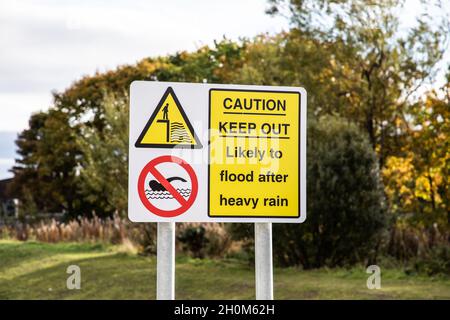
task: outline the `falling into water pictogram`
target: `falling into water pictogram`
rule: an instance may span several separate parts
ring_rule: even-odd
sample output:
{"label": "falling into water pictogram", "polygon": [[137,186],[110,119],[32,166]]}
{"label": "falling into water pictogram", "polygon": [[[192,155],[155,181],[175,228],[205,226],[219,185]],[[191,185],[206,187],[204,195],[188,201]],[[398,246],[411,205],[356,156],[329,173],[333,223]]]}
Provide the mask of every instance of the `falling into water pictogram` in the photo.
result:
{"label": "falling into water pictogram", "polygon": [[165,92],[141,133],[135,144],[136,148],[171,148],[176,147],[201,148],[202,146],[195,133],[193,128],[172,88],[170,86]]}

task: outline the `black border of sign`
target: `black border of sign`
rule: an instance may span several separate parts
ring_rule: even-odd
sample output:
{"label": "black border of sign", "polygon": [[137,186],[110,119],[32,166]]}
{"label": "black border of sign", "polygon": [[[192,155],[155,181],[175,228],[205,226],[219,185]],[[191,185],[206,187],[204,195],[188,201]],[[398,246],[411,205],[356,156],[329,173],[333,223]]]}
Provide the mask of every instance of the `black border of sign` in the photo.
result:
{"label": "black border of sign", "polygon": [[[301,217],[301,185],[300,181],[301,165],[301,112],[302,108],[301,101],[301,92],[297,91],[286,91],[246,89],[236,89],[214,88],[210,88],[208,95],[208,106],[209,110],[208,125],[208,186],[207,212],[209,218],[227,218],[231,219],[236,218],[250,218],[248,219],[257,218],[288,219],[297,219]],[[228,215],[224,216],[215,215],[211,216],[210,211],[210,161],[211,151],[210,147],[211,137],[211,91],[226,91],[249,92],[283,93],[298,94],[299,98],[299,104],[298,141],[299,146],[298,151],[298,216],[264,216],[260,215],[244,216],[233,215],[233,216]]]}
{"label": "black border of sign", "polygon": [[[169,86],[166,90],[154,111],[135,143],[135,148],[177,148],[200,149],[203,147],[194,130],[188,118],[185,113],[183,108],[176,95],[172,87]],[[197,145],[187,144],[152,144],[146,143],[144,144],[141,142],[146,133],[159,111],[162,105],[169,94],[171,93],[177,106],[195,141]]]}

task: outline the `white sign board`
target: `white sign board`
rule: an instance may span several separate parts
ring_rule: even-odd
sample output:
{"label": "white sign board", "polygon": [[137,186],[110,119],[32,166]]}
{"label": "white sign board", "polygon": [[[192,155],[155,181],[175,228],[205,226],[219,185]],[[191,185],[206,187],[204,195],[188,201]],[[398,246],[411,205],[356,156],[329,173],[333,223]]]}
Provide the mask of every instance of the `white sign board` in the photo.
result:
{"label": "white sign board", "polygon": [[129,157],[129,219],[135,222],[303,222],[306,218],[306,92],[303,88],[289,87],[205,84],[141,81],[134,81],[130,89]]}

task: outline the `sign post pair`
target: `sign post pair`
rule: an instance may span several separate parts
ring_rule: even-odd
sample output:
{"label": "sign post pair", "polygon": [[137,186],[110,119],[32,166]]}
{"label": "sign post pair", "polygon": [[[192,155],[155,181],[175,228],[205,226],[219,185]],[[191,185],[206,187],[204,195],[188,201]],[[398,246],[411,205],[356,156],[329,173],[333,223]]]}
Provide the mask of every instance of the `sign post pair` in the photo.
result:
{"label": "sign post pair", "polygon": [[271,223],[302,223],[306,218],[306,92],[303,88],[179,83],[136,81],[131,84],[130,103],[129,191],[129,219],[135,222],[158,222],[158,266],[157,299],[174,299],[174,222],[255,222],[256,282],[256,291],[258,299],[272,299],[272,254]]}

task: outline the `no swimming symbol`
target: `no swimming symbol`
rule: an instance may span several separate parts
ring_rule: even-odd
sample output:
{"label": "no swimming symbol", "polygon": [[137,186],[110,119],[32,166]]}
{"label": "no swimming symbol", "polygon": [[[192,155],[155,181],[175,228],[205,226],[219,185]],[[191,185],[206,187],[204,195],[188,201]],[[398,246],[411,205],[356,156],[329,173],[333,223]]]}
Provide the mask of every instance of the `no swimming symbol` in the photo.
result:
{"label": "no swimming symbol", "polygon": [[[187,162],[180,158],[167,155],[158,157],[150,161],[142,170],[139,176],[138,183],[138,192],[141,202],[150,212],[159,216],[168,218],[180,215],[188,210],[194,202],[198,192],[198,183],[196,175],[193,169]],[[170,171],[170,176],[166,173]]]}

